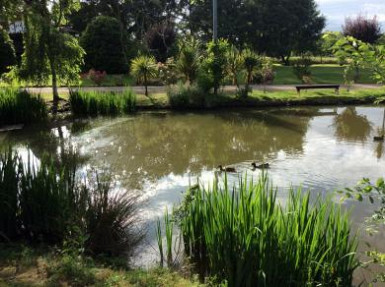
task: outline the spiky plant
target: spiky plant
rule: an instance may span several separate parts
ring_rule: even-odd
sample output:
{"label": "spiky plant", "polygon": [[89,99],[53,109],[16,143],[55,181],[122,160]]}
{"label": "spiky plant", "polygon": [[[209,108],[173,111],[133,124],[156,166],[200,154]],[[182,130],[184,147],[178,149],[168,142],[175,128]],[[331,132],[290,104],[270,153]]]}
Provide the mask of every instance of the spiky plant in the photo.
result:
{"label": "spiky plant", "polygon": [[137,78],[137,80],[145,86],[145,94],[148,98],[148,82],[151,78],[155,78],[157,75],[157,64],[154,56],[142,55],[140,55],[132,60],[131,65],[131,71],[133,75]]}

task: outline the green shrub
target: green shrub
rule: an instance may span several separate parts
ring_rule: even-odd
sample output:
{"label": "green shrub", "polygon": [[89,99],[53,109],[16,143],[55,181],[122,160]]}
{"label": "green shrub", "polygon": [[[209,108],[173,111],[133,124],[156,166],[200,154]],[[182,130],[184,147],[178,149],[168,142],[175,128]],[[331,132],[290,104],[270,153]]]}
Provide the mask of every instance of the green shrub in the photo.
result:
{"label": "green shrub", "polygon": [[125,91],[121,93],[112,93],[92,91],[88,92],[81,90],[75,91],[70,91],[70,95],[69,100],[71,107],[72,113],[77,116],[86,116],[109,115],[116,115],[135,112],[136,106],[136,95],[131,91]]}
{"label": "green shrub", "polygon": [[198,82],[205,91],[208,91],[212,88],[214,92],[214,95],[217,95],[220,87],[226,75],[227,59],[227,54],[229,49],[229,45],[228,41],[221,39],[216,42],[212,41],[208,43],[206,53],[204,56],[200,70],[200,73]]}
{"label": "green shrub", "polygon": [[31,95],[25,91],[21,91],[15,88],[0,88],[0,125],[11,124],[18,124],[23,123],[25,124],[44,121],[47,117],[47,113],[46,106],[43,100],[39,96],[35,97]]}
{"label": "green shrub", "polygon": [[312,60],[310,55],[307,54],[303,54],[298,60],[294,61],[293,62],[293,71],[296,76],[300,80],[304,83],[308,83],[310,82],[311,74],[311,70]]}
{"label": "green shrub", "polygon": [[93,69],[100,71],[105,71],[109,74],[127,73],[129,67],[126,59],[125,58],[125,47],[127,36],[123,33],[123,43],[122,43],[120,23],[116,18],[104,16],[97,16],[88,25],[81,37],[80,43],[86,53],[85,58],[85,70],[87,71]]}
{"label": "green shrub", "polygon": [[197,264],[203,273],[226,280],[229,287],[236,286],[351,286],[353,272],[358,265],[355,256],[357,244],[355,236],[351,234],[348,218],[330,199],[317,198],[314,203],[310,203],[310,193],[290,191],[286,205],[282,208],[276,200],[276,193],[270,185],[266,177],[262,177],[257,183],[240,180],[237,188],[230,187],[226,179],[223,188],[214,183],[213,188],[206,190],[201,188],[191,189],[179,211],[180,221],[186,252]]}
{"label": "green shrub", "polygon": [[0,26],[0,76],[4,73],[9,71],[8,67],[13,65],[16,64],[16,58],[15,51],[12,40],[10,38],[6,30],[4,29]]}
{"label": "green shrub", "polygon": [[170,105],[174,108],[181,108],[179,109],[188,108],[199,108],[204,107],[205,103],[205,96],[206,92],[203,91],[199,86],[179,83],[177,85],[169,88],[167,93]]}
{"label": "green shrub", "polygon": [[188,38],[179,42],[179,54],[176,63],[176,67],[178,72],[182,74],[185,80],[191,84],[196,80],[198,73],[200,64],[201,48],[201,43],[193,38]]}

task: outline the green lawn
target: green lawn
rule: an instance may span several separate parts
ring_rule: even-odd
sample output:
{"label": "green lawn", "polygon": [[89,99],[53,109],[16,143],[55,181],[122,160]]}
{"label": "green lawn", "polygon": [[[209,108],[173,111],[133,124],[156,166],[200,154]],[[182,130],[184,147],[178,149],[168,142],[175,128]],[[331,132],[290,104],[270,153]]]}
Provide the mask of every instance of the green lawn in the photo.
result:
{"label": "green lawn", "polygon": [[[325,64],[323,65],[314,65],[311,67],[312,75],[312,79],[313,83],[318,84],[344,84],[343,74],[344,68],[338,65],[329,65]],[[273,84],[280,85],[288,85],[299,84],[302,82],[293,74],[293,68],[289,66],[276,65],[274,68],[276,75],[275,79]],[[361,70],[361,77],[358,83],[376,83],[370,77],[369,71]]]}

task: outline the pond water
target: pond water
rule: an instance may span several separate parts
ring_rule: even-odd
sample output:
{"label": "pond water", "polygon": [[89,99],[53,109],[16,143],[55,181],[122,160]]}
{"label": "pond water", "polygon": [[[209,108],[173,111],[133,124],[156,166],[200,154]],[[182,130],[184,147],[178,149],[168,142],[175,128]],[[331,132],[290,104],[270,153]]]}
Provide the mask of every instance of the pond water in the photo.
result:
{"label": "pond water", "polygon": [[[31,152],[37,160],[44,152],[57,153],[68,143],[75,145],[81,153],[89,157],[89,165],[109,170],[117,186],[131,192],[139,192],[142,196],[140,215],[144,224],[148,226],[149,230],[146,242],[133,260],[136,265],[148,266],[156,262],[157,256],[154,232],[154,225],[158,217],[164,213],[166,206],[170,209],[182,199],[183,193],[189,185],[199,182],[207,185],[215,179],[214,171],[218,165],[236,167],[237,173],[229,175],[229,181],[235,181],[246,172],[248,177],[258,178],[261,171],[251,171],[251,162],[270,162],[269,177],[278,188],[278,198],[284,202],[288,188],[301,186],[305,190],[310,189],[313,195],[328,193],[344,187],[353,186],[363,177],[374,179],[385,175],[385,152],[383,143],[373,142],[373,137],[382,125],[384,109],[380,107],[307,107],[305,108],[281,108],[252,110],[248,109],[240,110],[181,113],[173,112],[152,112],[140,113],[133,116],[114,118],[100,118],[86,121],[71,123],[52,129],[32,127],[19,131],[0,134],[0,146],[11,145],[21,153]],[[355,226],[359,228],[365,217],[372,214],[374,207],[366,203],[360,203],[350,200],[343,203],[347,207],[355,206],[351,216]],[[361,232],[361,238],[381,250],[385,236],[382,231],[372,238]]]}

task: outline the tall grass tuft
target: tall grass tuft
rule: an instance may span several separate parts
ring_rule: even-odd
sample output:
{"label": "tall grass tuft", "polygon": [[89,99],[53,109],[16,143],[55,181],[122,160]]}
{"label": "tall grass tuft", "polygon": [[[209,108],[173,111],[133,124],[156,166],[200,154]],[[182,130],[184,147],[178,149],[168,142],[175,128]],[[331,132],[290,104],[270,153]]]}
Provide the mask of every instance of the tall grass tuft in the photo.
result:
{"label": "tall grass tuft", "polygon": [[[121,256],[131,251],[134,246],[139,243],[143,234],[136,226],[136,197],[117,193],[111,189],[109,179],[102,180],[98,175],[90,174],[87,179],[80,179],[77,173],[79,167],[76,161],[76,155],[72,155],[73,163],[69,160],[59,164],[49,157],[42,159],[38,167],[29,162],[25,162],[15,153],[9,152],[0,155],[0,241],[25,240],[50,244],[65,243],[80,249],[84,249],[86,253],[94,255],[112,255]],[[80,239],[74,241],[75,237]]]}
{"label": "tall grass tuft", "polygon": [[204,274],[227,280],[229,286],[351,286],[353,272],[358,265],[355,256],[357,244],[356,237],[351,234],[348,218],[330,199],[324,200],[318,199],[310,204],[310,194],[299,191],[289,191],[287,206],[281,207],[276,198],[276,192],[270,185],[267,179],[264,175],[255,183],[241,179],[237,188],[230,189],[226,179],[223,188],[215,184],[208,190],[200,188],[190,191],[187,201],[182,206],[180,223],[187,252]]}
{"label": "tall grass tuft", "polygon": [[70,96],[69,100],[73,114],[77,116],[117,115],[122,114],[126,114],[134,112],[136,108],[136,95],[131,91],[125,91],[121,93],[111,93],[92,91],[88,92],[81,90],[75,91],[70,91]]}
{"label": "tall grass tuft", "polygon": [[11,124],[19,124],[24,123],[39,122],[44,121],[47,117],[47,112],[46,107],[44,101],[40,97],[36,97],[32,96],[26,91],[21,91],[17,88],[5,87],[0,88],[0,125]]}

